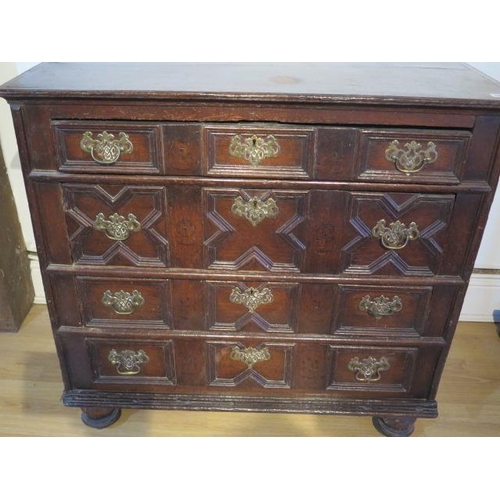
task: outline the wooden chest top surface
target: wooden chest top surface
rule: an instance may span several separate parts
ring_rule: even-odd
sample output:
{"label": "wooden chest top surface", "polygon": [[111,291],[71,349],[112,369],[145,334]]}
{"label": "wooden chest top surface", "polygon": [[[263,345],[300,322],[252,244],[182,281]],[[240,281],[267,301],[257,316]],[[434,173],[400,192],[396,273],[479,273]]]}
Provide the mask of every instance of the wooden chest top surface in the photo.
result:
{"label": "wooden chest top surface", "polygon": [[456,63],[231,63],[41,63],[0,88],[0,96],[11,98],[56,97],[148,98],[177,99],[216,99],[302,102],[375,103],[410,104],[420,106],[424,104],[469,105],[500,108],[500,84],[466,64]]}

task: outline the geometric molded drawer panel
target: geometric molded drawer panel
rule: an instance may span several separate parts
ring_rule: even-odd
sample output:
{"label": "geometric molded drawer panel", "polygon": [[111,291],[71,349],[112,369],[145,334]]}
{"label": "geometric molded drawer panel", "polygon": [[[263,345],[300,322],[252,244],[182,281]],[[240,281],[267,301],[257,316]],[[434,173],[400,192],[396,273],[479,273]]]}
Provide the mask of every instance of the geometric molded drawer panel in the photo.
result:
{"label": "geometric molded drawer panel", "polygon": [[154,187],[122,185],[79,185],[69,184],[63,186],[64,202],[73,262],[80,264],[103,265],[148,266],[163,267],[169,266],[169,246],[166,237],[166,190],[162,187]]}
{"label": "geometric molded drawer panel", "polygon": [[342,246],[341,272],[352,274],[377,275],[385,274],[411,276],[430,276],[439,274],[441,263],[444,257],[444,248],[455,199],[455,195],[444,195],[409,193],[351,193],[350,198],[350,207],[345,222],[351,228]]}
{"label": "geometric molded drawer panel", "polygon": [[254,342],[224,341],[206,341],[207,355],[207,379],[210,386],[233,387],[252,387],[256,385],[266,388],[292,388],[294,344],[273,342],[263,342],[258,345]]}
{"label": "geometric molded drawer panel", "polygon": [[346,285],[339,285],[339,291],[334,309],[337,313],[336,323],[332,327],[332,333],[339,334],[380,335],[384,336],[390,333],[394,335],[408,335],[419,336],[423,334],[430,310],[430,303],[433,289],[429,286],[423,287],[356,286]]}
{"label": "geometric molded drawer panel", "polygon": [[349,391],[376,392],[389,392],[406,393],[410,391],[415,370],[418,348],[373,347],[367,348],[343,347],[329,346],[329,372],[327,389]]}
{"label": "geometric molded drawer panel", "polygon": [[169,280],[144,280],[128,278],[90,277],[76,277],[76,283],[85,324],[97,327],[136,328],[171,328],[171,303],[170,284]]}
{"label": "geometric molded drawer panel", "polygon": [[90,358],[93,382],[99,384],[108,384],[106,383],[125,385],[145,384],[160,385],[176,385],[176,377],[174,361],[173,341],[131,341],[103,339],[85,339]]}
{"label": "geometric molded drawer panel", "polygon": [[206,269],[221,269],[231,271],[245,270],[283,272],[297,272],[301,270],[305,250],[304,239],[304,222],[307,218],[308,194],[300,191],[237,189],[203,189],[203,211],[205,224],[204,235],[204,264]]}
{"label": "geometric molded drawer panel", "polygon": [[207,329],[214,331],[230,332],[241,331],[256,331],[293,333],[296,329],[297,321],[297,308],[299,285],[294,283],[250,282],[206,282],[206,293]]}

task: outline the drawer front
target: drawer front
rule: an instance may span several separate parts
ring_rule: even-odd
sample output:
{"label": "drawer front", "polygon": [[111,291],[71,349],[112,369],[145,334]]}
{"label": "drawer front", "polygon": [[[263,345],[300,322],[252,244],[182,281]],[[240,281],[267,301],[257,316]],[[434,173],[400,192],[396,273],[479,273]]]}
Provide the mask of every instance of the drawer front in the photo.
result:
{"label": "drawer front", "polygon": [[297,283],[249,282],[222,281],[216,282],[207,281],[205,285],[207,327],[211,330],[232,332],[241,331],[259,331],[292,333],[297,331],[298,302],[300,290]]}
{"label": "drawer front", "polygon": [[106,335],[121,331],[129,335],[157,334],[164,330],[192,332],[208,331],[225,336],[236,333],[244,335],[296,334],[307,337],[330,336],[341,338],[392,340],[408,339],[418,340],[424,337],[442,337],[447,330],[449,315],[461,287],[448,285],[422,286],[402,286],[275,282],[271,281],[222,281],[187,279],[142,279],[135,277],[103,277],[51,274],[50,281],[56,304],[58,324],[69,327],[88,326],[99,329]]}
{"label": "drawer front", "polygon": [[350,396],[362,399],[385,397],[426,397],[441,350],[435,347],[361,346],[335,346],[322,342],[305,342],[268,337],[230,338],[205,337],[201,331],[197,337],[175,336],[161,340],[87,337],[76,335],[58,335],[57,340],[62,350],[70,375],[72,387],[76,389],[98,389],[115,391],[166,392],[182,394],[251,394],[263,396],[285,394],[303,395],[309,393],[323,397],[340,398]]}
{"label": "drawer front", "polygon": [[447,240],[447,235],[456,196],[409,193],[355,193],[313,190],[305,192],[295,191],[236,189],[208,189],[203,189],[204,235],[204,268],[233,271],[248,271],[297,272],[331,274],[343,273],[393,275],[439,275]]}
{"label": "drawer front", "polygon": [[170,280],[146,280],[127,278],[109,278],[79,277],[75,279],[84,325],[96,327],[111,327],[123,329],[134,328],[155,328],[170,329],[172,324],[171,313]]}
{"label": "drawer front", "polygon": [[50,262],[67,264],[165,267],[243,272],[329,274],[426,276],[459,274],[468,244],[462,234],[475,223],[474,215],[484,195],[359,192],[317,190],[303,191],[296,190],[183,187],[179,186],[149,186],[100,184],[55,184],[39,182],[36,186],[41,219],[45,227],[47,252]]}
{"label": "drawer front", "polygon": [[368,348],[344,347],[329,346],[330,356],[328,379],[328,389],[342,391],[379,392],[390,392],[409,393],[416,373],[418,352],[417,348],[372,347]]}
{"label": "drawer front", "polygon": [[63,171],[83,173],[131,174],[142,174],[157,175],[163,173],[162,158],[161,126],[130,123],[80,121],[78,122],[57,122],[53,123],[59,169]]}
{"label": "drawer front", "polygon": [[[441,195],[410,193],[352,193],[349,198],[349,218],[345,223],[350,225],[350,230],[346,232],[341,251],[341,273],[367,274],[434,275],[439,274],[448,241],[447,235],[451,220],[455,199],[455,195]],[[464,241],[457,241],[457,245],[466,245]]]}
{"label": "drawer front", "polygon": [[374,131],[368,130],[361,133],[360,146],[361,153],[358,162],[358,177],[363,180],[390,181],[405,183],[444,183],[455,184],[460,181],[462,170],[464,166],[471,134],[464,131],[437,131],[401,130],[380,130]]}
{"label": "drawer front", "polygon": [[360,180],[365,181],[428,184],[455,184],[460,182],[471,139],[471,132],[458,130],[383,129],[370,130],[352,127],[311,127],[272,124],[224,125],[202,125],[195,123],[142,123],[141,122],[86,121],[52,121],[58,168],[63,171],[82,173],[168,175],[203,175],[227,177],[309,179],[336,181]]}
{"label": "drawer front", "polygon": [[297,344],[270,341],[256,342],[251,340],[246,342],[234,341],[209,341],[205,343],[207,362],[206,373],[207,384],[212,387],[232,387],[237,388],[254,387],[288,389],[292,388],[294,369],[294,352]]}
{"label": "drawer front", "polygon": [[101,384],[118,384],[125,387],[129,385],[163,385],[172,386],[176,385],[176,373],[174,361],[174,346],[172,341],[165,341],[159,342],[149,341],[86,339],[86,346],[90,362],[92,377],[92,385],[97,386]]}
{"label": "drawer front", "polygon": [[[419,336],[427,334],[436,334],[436,332],[427,332],[426,328],[431,308],[431,300],[433,296],[433,288],[429,286],[416,287],[361,286],[339,285],[337,300],[334,309],[338,311],[332,331],[338,335],[388,336],[386,335],[399,336],[403,335],[412,336]],[[449,307],[453,295],[444,293],[437,287],[434,299],[443,297]]]}
{"label": "drawer front", "polygon": [[68,184],[63,186],[63,197],[72,258],[73,262],[80,264],[105,265],[144,266],[165,267],[169,265],[169,246],[166,237],[166,189],[162,187],[154,187],[123,185],[100,185]]}
{"label": "drawer front", "polygon": [[210,269],[220,269],[232,271],[245,270],[284,272],[301,272],[306,248],[305,243],[307,213],[308,209],[308,193],[299,191],[239,189],[212,189],[208,188],[203,190],[204,234],[204,267]]}
{"label": "drawer front", "polygon": [[224,176],[272,178],[311,178],[314,161],[316,130],[312,128],[276,126],[232,126],[209,126],[204,128],[204,140],[203,163],[206,175],[215,176]]}

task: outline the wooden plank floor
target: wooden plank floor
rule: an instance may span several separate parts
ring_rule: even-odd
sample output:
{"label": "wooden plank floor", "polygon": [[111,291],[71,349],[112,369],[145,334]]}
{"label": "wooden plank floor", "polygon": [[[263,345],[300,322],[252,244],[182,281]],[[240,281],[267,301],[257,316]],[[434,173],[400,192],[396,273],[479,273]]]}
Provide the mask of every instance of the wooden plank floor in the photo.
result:
{"label": "wooden plank floor", "polygon": [[[104,430],[91,429],[81,422],[79,409],[63,407],[60,401],[62,389],[58,362],[51,334],[47,311],[44,306],[34,306],[19,332],[15,334],[0,332],[0,436],[290,436],[379,436],[368,417],[350,417],[249,413],[160,411],[144,410],[123,410],[121,420]],[[477,323],[460,323],[453,344],[437,398],[440,416],[436,419],[417,419],[414,436],[500,436],[500,341],[493,324]]]}

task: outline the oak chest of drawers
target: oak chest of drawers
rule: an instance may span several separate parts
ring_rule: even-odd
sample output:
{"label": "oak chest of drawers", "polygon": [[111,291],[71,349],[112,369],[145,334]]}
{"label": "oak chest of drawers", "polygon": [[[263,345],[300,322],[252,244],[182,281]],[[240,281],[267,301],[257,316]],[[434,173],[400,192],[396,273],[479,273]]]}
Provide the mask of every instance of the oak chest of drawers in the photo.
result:
{"label": "oak chest of drawers", "polygon": [[376,428],[386,435],[409,435],[417,417],[437,417],[436,394],[500,171],[500,86],[466,65],[226,64],[41,64],[0,89],[12,108],[53,329],[65,386],[63,403],[81,408],[84,423],[102,428],[115,422],[123,408],[331,413],[373,416]]}

